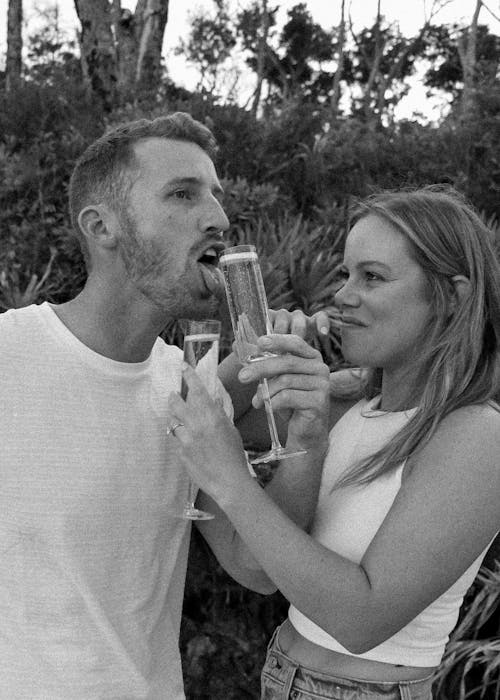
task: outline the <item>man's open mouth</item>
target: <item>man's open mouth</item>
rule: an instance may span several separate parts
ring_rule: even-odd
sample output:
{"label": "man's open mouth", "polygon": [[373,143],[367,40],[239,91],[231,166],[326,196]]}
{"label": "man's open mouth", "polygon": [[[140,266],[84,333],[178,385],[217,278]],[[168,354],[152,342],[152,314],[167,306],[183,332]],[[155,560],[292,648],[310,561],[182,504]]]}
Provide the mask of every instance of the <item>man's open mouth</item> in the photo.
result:
{"label": "man's open mouth", "polygon": [[224,249],[223,243],[211,246],[204,250],[201,256],[197,259],[197,263],[199,264],[204,283],[208,291],[212,294],[218,297],[222,297],[224,293],[224,279],[222,273],[218,267],[219,257]]}
{"label": "man's open mouth", "polygon": [[213,247],[211,247],[204,251],[204,253],[198,258],[198,262],[204,265],[213,266],[218,266],[218,262],[220,253]]}

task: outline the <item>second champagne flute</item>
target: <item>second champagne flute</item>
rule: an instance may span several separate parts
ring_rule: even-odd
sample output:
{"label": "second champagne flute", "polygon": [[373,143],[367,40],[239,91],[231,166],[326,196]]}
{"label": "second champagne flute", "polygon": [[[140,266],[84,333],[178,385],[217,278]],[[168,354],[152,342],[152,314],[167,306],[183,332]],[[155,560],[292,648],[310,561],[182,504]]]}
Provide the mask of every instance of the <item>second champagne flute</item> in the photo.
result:
{"label": "second champagne flute", "polygon": [[[185,334],[183,346],[184,361],[192,367],[201,378],[210,396],[215,399],[217,383],[217,373],[219,354],[220,322],[216,320],[184,320],[180,322]],[[195,507],[195,502],[197,487],[189,479],[188,494],[182,513],[183,518],[193,520],[206,520],[214,518],[212,514]],[[181,390],[181,396],[185,399],[187,395],[187,385],[182,379]]]}
{"label": "second champagne flute", "polygon": [[[269,321],[267,300],[260,267],[255,247],[251,245],[240,245],[224,249],[218,262],[224,275],[227,297],[238,358],[242,363],[248,364],[277,354],[261,351],[257,344],[258,337],[271,333],[272,329]],[[267,380],[265,378],[260,385],[271,438],[271,451],[252,459],[253,464],[264,463],[305,454],[305,450],[291,450],[282,446],[279,439],[272,407]]]}

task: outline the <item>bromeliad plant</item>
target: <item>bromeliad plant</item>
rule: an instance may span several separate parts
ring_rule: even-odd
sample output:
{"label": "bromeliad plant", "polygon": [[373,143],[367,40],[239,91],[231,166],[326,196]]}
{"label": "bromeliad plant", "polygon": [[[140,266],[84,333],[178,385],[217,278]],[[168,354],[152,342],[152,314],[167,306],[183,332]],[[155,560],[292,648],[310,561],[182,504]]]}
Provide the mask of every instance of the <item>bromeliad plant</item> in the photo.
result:
{"label": "bromeliad plant", "polygon": [[[243,222],[233,227],[230,233],[232,245],[251,244],[256,246],[262,271],[269,307],[273,309],[285,308],[291,310],[299,308],[309,315],[333,305],[333,298],[338,287],[337,269],[341,260],[345,231],[336,223],[318,225],[301,217],[284,213],[277,217],[262,216],[254,221]],[[336,335],[332,332],[327,342],[313,341],[318,349],[322,351],[326,362],[334,369],[341,361],[339,345]]]}
{"label": "bromeliad plant", "polygon": [[464,602],[462,618],[450,637],[443,660],[436,676],[435,688],[436,696],[440,700],[500,700],[500,621],[499,617],[500,605],[500,560],[496,560],[493,570],[483,567],[477,577]]}

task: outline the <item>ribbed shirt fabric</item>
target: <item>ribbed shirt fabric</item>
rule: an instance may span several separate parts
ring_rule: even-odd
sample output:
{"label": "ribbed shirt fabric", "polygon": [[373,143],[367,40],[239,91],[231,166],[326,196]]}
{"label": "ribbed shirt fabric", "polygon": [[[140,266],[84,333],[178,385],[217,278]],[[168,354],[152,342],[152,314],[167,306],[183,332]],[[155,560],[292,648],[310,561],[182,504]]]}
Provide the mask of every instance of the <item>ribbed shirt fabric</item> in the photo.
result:
{"label": "ribbed shirt fabric", "polygon": [[[178,517],[187,493],[187,476],[169,450],[167,403],[169,393],[180,389],[182,352],[158,339],[145,362],[119,363],[90,350],[67,329],[48,303],[0,314],[0,600],[0,698],[7,700],[185,700],[178,642],[191,523]],[[230,399],[222,389],[227,411],[231,412]]]}

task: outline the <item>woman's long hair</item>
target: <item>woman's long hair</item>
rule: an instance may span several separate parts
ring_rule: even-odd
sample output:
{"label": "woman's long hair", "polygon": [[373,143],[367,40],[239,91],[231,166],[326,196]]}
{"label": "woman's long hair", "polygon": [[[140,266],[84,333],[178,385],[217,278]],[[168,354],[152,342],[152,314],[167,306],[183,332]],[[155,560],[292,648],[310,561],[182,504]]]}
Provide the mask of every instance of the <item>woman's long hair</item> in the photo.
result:
{"label": "woman's long hair", "polygon": [[[387,445],[358,464],[341,478],[337,486],[366,483],[395,468],[426,445],[442,419],[452,411],[464,406],[497,401],[500,390],[500,266],[496,252],[495,235],[459,193],[449,187],[431,186],[420,189],[376,194],[359,203],[353,214],[353,223],[369,215],[386,221],[406,237],[414,260],[422,267],[427,281],[432,317],[417,349],[419,364],[417,386],[420,396],[417,411]],[[470,291],[460,300],[456,297],[451,277],[463,274],[470,282]],[[381,389],[381,370],[373,369],[367,387],[367,398],[373,398]]]}

